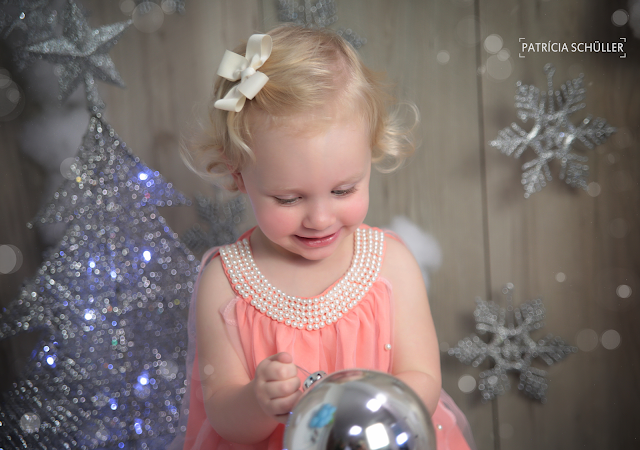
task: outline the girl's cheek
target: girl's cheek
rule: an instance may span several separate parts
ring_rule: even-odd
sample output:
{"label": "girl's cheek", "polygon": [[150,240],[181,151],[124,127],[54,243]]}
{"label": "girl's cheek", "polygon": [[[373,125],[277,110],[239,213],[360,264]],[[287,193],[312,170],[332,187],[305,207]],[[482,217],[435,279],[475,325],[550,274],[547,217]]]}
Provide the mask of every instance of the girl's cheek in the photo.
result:
{"label": "girl's cheek", "polygon": [[255,211],[257,220],[261,228],[264,231],[278,234],[283,233],[287,233],[291,228],[295,228],[294,219],[292,216],[292,211],[286,208],[271,207]]}
{"label": "girl's cheek", "polygon": [[368,196],[365,198],[361,198],[357,199],[345,208],[345,217],[349,223],[361,223],[364,219],[368,211],[369,202]]}

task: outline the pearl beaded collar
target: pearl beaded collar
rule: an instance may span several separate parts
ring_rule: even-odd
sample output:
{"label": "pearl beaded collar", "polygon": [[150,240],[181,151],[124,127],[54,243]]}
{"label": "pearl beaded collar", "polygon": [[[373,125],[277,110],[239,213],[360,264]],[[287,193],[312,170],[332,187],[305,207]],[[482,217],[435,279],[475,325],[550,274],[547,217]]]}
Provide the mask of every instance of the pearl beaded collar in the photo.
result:
{"label": "pearl beaded collar", "polygon": [[317,330],[335,322],[341,318],[361,300],[376,280],[380,270],[384,248],[384,233],[380,230],[369,228],[358,228],[354,234],[354,254],[350,267],[344,276],[325,295],[309,298],[300,298],[288,295],[270,284],[255,264],[248,239],[244,239],[236,243],[220,247],[220,254],[234,291],[261,312],[274,320],[298,329]]}

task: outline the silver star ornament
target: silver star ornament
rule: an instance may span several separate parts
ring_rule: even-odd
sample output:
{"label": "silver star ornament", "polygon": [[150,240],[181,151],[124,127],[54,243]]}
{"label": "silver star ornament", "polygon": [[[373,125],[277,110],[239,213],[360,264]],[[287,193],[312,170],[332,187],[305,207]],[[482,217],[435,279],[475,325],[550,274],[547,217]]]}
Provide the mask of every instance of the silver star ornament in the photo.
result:
{"label": "silver star ornament", "polygon": [[27,50],[30,54],[47,60],[58,65],[59,69],[59,99],[64,102],[82,81],[84,83],[89,108],[93,113],[103,110],[105,106],[99,95],[95,81],[96,78],[124,88],[124,84],[113,62],[108,53],[131,23],[130,21],[116,23],[99,27],[95,29],[90,28],[81,10],[73,1],[69,0],[63,14],[63,36],[29,46]]}

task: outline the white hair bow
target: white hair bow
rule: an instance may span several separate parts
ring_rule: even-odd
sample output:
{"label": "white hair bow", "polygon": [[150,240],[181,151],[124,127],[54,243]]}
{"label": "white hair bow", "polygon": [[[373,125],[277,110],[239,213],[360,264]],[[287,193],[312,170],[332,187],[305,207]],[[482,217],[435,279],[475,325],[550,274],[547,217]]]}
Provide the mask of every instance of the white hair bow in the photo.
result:
{"label": "white hair bow", "polygon": [[257,71],[270,56],[272,48],[272,40],[269,35],[261,34],[254,34],[248,39],[245,57],[230,51],[226,50],[217,72],[219,76],[231,81],[241,80],[239,84],[230,89],[224,98],[218,100],[214,103],[215,107],[222,110],[239,112],[243,107],[246,99],[253,99],[269,79],[264,73]]}

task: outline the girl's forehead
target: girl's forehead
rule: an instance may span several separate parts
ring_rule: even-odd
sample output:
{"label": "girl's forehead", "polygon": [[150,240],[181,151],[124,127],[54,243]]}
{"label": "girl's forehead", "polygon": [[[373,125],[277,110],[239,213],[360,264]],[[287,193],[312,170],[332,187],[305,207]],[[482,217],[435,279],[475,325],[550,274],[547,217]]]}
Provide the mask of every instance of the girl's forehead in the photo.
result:
{"label": "girl's forehead", "polygon": [[315,115],[310,116],[292,117],[285,121],[269,125],[262,125],[256,130],[252,132],[252,139],[251,146],[256,158],[253,168],[269,171],[278,171],[279,167],[301,165],[295,170],[302,173],[308,172],[312,166],[319,169],[323,167],[334,172],[340,169],[335,167],[328,168],[328,161],[334,162],[338,165],[349,165],[370,164],[371,152],[368,133],[363,121],[356,117],[339,120],[332,118],[324,118],[327,120],[315,120]]}
{"label": "girl's forehead", "polygon": [[332,127],[341,124],[348,124],[356,128],[366,126],[364,118],[355,108],[341,108],[335,105],[329,104],[322,108],[318,108],[313,110],[278,116],[270,115],[262,111],[256,110],[250,111],[249,120],[252,135],[256,133],[260,134],[266,131],[273,132],[281,132],[293,136],[311,136],[325,132]]}
{"label": "girl's forehead", "polygon": [[311,192],[318,189],[323,190],[347,183],[352,183],[362,179],[370,170],[371,162],[371,152],[368,135],[361,121],[352,121],[342,122],[332,121],[333,125],[327,127],[326,132],[313,132],[319,129],[313,126],[308,130],[299,127],[309,122],[303,121],[298,124],[267,128],[253,135],[254,141],[252,147],[255,153],[256,160],[242,169],[245,182],[262,186],[266,191],[279,190],[293,190]]}

